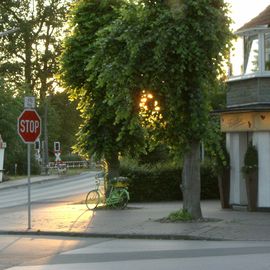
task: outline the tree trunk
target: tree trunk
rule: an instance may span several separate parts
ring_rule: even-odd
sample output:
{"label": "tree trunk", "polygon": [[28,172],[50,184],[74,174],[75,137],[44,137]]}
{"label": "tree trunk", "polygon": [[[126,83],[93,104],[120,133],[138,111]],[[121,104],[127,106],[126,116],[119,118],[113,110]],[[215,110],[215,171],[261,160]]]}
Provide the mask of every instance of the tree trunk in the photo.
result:
{"label": "tree trunk", "polygon": [[[194,140],[190,142],[190,149],[185,153],[184,158],[184,162],[182,176],[182,183],[181,187],[183,195],[183,210],[187,211],[194,219],[198,219],[202,217],[200,202],[200,194],[201,190],[200,177],[200,141]],[[165,0],[165,2],[169,7],[174,17],[181,15],[181,13],[184,1],[182,0]]]}
{"label": "tree trunk", "polygon": [[111,178],[117,177],[119,176],[120,164],[118,157],[118,153],[117,152],[110,155],[106,155],[108,156],[105,158],[106,165],[105,170],[106,176],[104,180],[105,180],[104,186],[105,190],[106,197],[108,196],[110,188],[109,190],[108,187],[110,186],[109,182]]}
{"label": "tree trunk", "polygon": [[107,166],[106,170],[109,179],[116,177],[120,176],[119,175],[120,163],[118,157],[118,153],[116,153],[106,158],[106,166]]}
{"label": "tree trunk", "polygon": [[184,162],[182,174],[182,182],[181,187],[183,195],[183,210],[187,211],[191,215],[193,219],[198,219],[202,218],[202,214],[201,210],[200,201],[201,183],[200,178],[200,141],[192,141],[190,144],[190,149],[185,153],[184,158]]}

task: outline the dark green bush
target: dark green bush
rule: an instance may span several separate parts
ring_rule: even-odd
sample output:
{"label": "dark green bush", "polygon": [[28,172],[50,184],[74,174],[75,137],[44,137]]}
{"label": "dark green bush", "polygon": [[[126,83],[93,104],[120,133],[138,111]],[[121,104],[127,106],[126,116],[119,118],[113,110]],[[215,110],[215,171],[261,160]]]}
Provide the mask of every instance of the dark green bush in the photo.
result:
{"label": "dark green bush", "polygon": [[218,179],[217,175],[213,174],[212,168],[211,168],[208,166],[203,166],[202,164],[201,169],[201,199],[218,199],[219,197],[218,183]]}
{"label": "dark green bush", "polygon": [[242,169],[242,172],[246,175],[252,172],[253,171],[258,169],[258,152],[256,146],[255,146],[250,143],[248,146],[247,150],[244,157],[244,165]]}
{"label": "dark green bush", "polygon": [[[139,166],[133,165],[129,166],[125,165],[121,166],[121,170],[120,175],[127,176],[130,180],[129,189],[131,201],[135,202],[148,201],[165,201],[182,200],[182,193],[180,189],[181,177],[181,169],[169,164],[161,164],[149,167],[150,166]],[[219,197],[217,177],[213,176],[210,168],[204,166],[201,169],[201,180],[202,186],[201,199],[213,199]]]}

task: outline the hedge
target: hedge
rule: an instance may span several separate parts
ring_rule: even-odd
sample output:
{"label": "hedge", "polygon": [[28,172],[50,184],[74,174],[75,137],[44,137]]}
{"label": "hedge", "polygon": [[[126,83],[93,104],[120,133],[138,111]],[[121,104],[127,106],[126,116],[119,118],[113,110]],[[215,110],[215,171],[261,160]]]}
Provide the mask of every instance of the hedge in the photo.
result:
{"label": "hedge", "polygon": [[[121,168],[121,175],[130,178],[129,187],[130,197],[132,202],[167,201],[182,200],[182,192],[180,191],[181,175],[181,168],[176,168],[172,166],[168,166],[164,166],[146,167],[138,166],[136,167],[132,166],[131,168],[123,166]],[[219,198],[218,183],[217,177],[213,175],[209,167],[202,166],[201,169],[201,199],[215,199]]]}

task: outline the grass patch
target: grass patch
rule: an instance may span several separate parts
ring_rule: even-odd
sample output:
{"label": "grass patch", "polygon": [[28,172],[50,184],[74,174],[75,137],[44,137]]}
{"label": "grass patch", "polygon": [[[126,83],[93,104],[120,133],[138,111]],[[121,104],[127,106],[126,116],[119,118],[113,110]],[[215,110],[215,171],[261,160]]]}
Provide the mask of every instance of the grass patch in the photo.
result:
{"label": "grass patch", "polygon": [[7,176],[8,180],[9,181],[13,181],[23,179],[29,177],[26,175],[9,175]]}
{"label": "grass patch", "polygon": [[181,221],[189,221],[193,220],[191,214],[189,213],[185,210],[181,210],[174,212],[170,213],[167,219],[170,221],[174,222]]}
{"label": "grass patch", "polygon": [[67,174],[69,176],[77,175],[85,172],[89,172],[91,170],[88,168],[68,168],[67,171],[66,175]]}

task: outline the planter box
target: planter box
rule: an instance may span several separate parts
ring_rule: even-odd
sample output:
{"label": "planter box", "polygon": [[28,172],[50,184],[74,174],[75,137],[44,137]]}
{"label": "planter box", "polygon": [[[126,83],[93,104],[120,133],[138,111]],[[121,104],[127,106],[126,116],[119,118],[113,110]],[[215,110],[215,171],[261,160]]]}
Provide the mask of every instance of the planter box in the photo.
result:
{"label": "planter box", "polygon": [[248,204],[248,211],[255,211],[257,210],[258,192],[258,170],[255,170],[251,172],[245,177],[246,185],[247,196]]}
{"label": "planter box", "polygon": [[218,180],[220,199],[222,209],[231,208],[230,204],[229,203],[230,185],[230,168],[227,168],[223,170],[222,174],[218,176]]}

